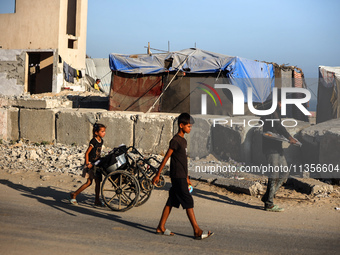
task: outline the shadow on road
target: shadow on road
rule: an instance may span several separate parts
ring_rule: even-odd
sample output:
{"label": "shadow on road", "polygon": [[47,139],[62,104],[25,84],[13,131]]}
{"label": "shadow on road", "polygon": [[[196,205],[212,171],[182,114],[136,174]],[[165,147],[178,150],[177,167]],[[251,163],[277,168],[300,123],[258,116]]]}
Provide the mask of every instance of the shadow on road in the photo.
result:
{"label": "shadow on road", "polygon": [[237,206],[259,210],[263,210],[263,207],[261,206],[257,206],[246,203],[232,199],[224,195],[221,195],[217,193],[205,191],[201,190],[196,188],[193,192],[193,196],[195,196],[210,200],[222,203],[225,203]]}
{"label": "shadow on road", "polygon": [[[198,189],[199,188],[194,188],[192,195],[195,196],[205,199],[221,203],[225,203],[237,206],[259,210],[263,210],[263,207],[261,206],[256,206],[241,202],[230,198],[224,195],[220,195],[220,194],[214,192],[210,192]],[[171,187],[171,183],[165,183],[167,184],[163,187],[159,189],[162,190],[168,191]]]}
{"label": "shadow on road", "polygon": [[[94,201],[93,196],[82,194],[78,197],[85,197],[85,207],[81,205],[83,205],[83,199],[80,206],[71,205],[68,201],[69,193],[61,190],[59,190],[55,187],[50,186],[46,187],[41,187],[33,188],[24,186],[20,184],[16,184],[11,182],[11,181],[0,179],[0,183],[23,193],[23,196],[30,198],[35,199],[39,202],[49,206],[66,214],[73,216],[77,216],[76,213],[86,214],[92,216],[107,219],[148,232],[154,234],[155,228],[143,225],[139,223],[134,222],[125,220],[121,217],[117,215],[103,211],[98,210],[92,206],[88,207],[90,203],[89,201]],[[105,210],[109,210],[107,207]]]}

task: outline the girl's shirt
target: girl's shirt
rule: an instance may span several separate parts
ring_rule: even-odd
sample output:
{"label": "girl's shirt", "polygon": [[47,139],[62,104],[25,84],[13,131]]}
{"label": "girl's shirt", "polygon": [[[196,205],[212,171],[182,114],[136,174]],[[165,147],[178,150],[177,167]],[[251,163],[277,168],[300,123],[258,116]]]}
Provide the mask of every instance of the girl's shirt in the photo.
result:
{"label": "girl's shirt", "polygon": [[101,155],[102,146],[104,141],[101,138],[101,142],[97,142],[99,141],[95,138],[94,138],[90,141],[89,146],[93,147],[89,154],[89,161],[92,163],[99,159]]}

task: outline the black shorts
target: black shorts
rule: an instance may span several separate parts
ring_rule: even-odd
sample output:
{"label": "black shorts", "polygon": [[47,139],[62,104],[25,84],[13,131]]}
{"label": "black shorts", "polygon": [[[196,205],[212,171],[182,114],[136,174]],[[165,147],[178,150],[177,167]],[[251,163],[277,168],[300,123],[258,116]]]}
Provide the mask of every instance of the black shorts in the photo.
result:
{"label": "black shorts", "polygon": [[169,197],[167,201],[166,206],[170,206],[174,207],[179,208],[180,205],[182,205],[183,209],[189,209],[194,207],[194,202],[192,196],[189,191],[188,189],[188,185],[187,180],[186,178],[171,178],[172,186],[169,191]]}

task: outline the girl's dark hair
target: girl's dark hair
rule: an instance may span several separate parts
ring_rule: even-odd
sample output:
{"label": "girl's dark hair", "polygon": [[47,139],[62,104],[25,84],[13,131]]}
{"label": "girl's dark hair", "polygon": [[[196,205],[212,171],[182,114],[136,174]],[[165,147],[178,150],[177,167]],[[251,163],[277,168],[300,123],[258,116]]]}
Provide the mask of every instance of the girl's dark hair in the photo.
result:
{"label": "girl's dark hair", "polygon": [[181,123],[185,125],[189,124],[193,124],[195,123],[194,119],[190,116],[191,115],[187,113],[183,113],[179,115],[178,120],[178,127]]}
{"label": "girl's dark hair", "polygon": [[97,132],[101,129],[99,128],[106,128],[106,126],[102,124],[98,123],[95,123],[93,126],[93,137],[95,137],[95,132]]}

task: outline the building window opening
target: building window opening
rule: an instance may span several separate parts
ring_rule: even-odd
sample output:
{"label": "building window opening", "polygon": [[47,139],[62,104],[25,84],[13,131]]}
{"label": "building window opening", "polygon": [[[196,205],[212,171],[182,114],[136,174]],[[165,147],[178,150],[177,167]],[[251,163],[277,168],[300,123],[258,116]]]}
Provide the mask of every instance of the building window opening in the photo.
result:
{"label": "building window opening", "polygon": [[74,39],[68,39],[68,48],[71,49],[77,49],[77,43],[78,41]]}
{"label": "building window opening", "polygon": [[76,22],[77,4],[77,0],[68,0],[67,13],[67,23],[66,32],[69,36],[70,35],[76,36]]}

